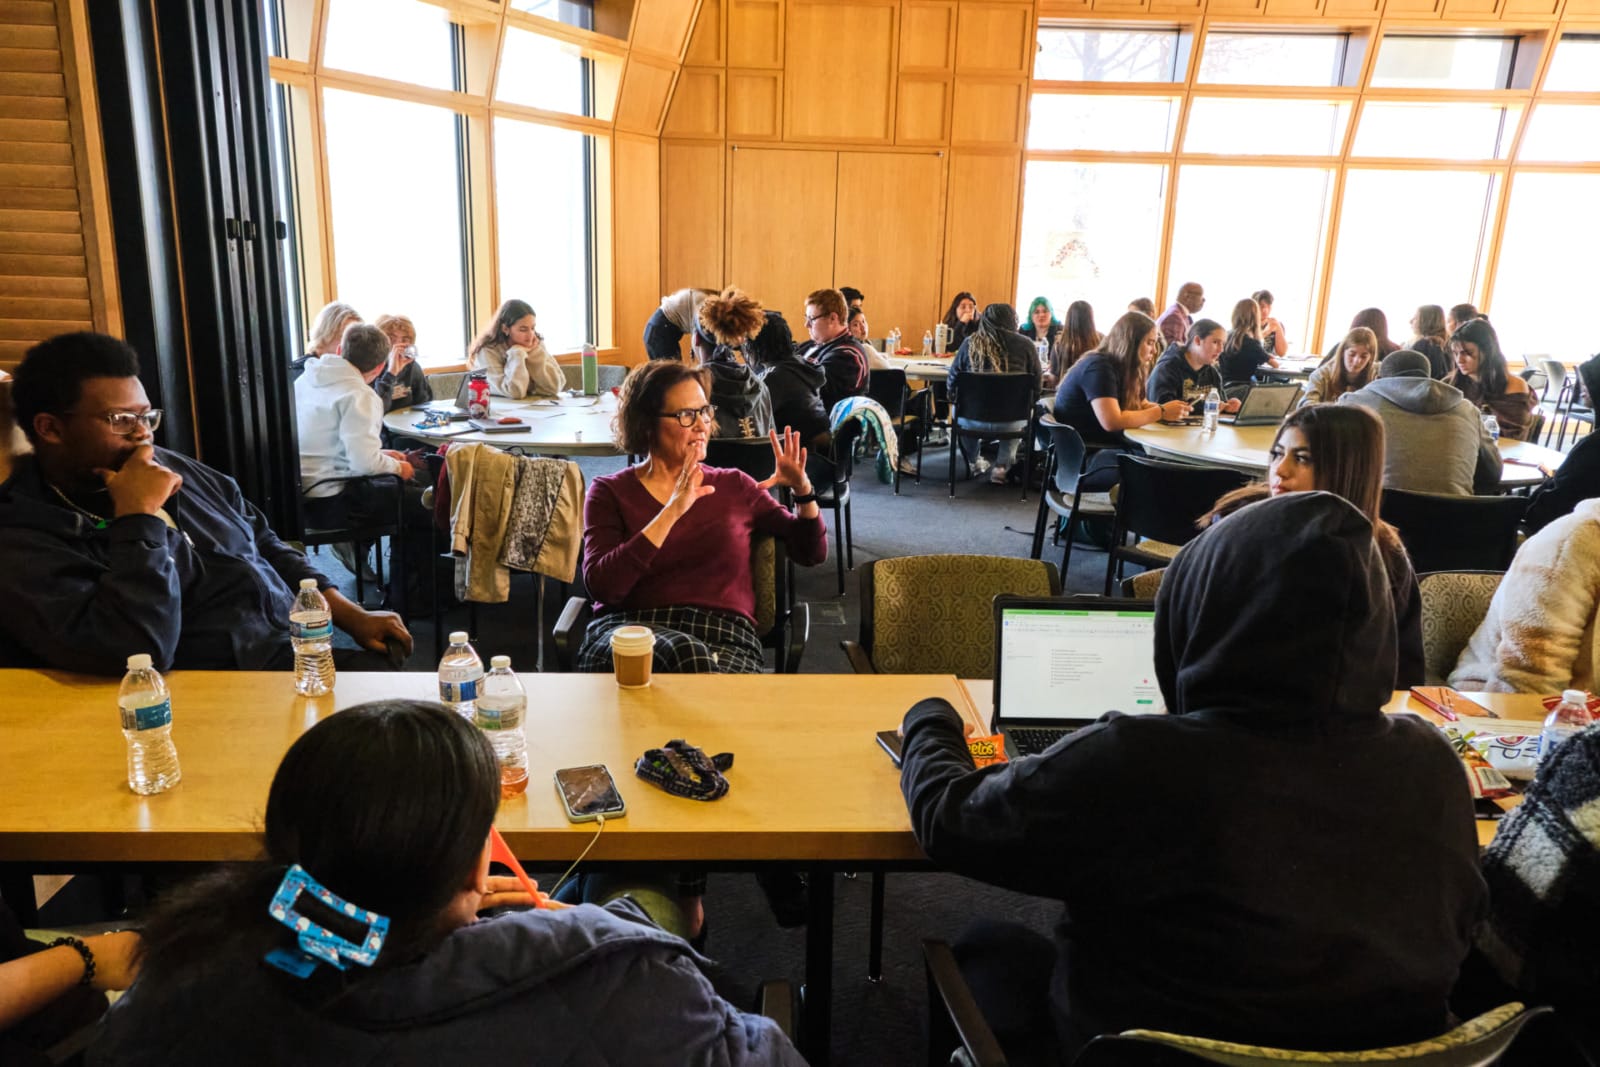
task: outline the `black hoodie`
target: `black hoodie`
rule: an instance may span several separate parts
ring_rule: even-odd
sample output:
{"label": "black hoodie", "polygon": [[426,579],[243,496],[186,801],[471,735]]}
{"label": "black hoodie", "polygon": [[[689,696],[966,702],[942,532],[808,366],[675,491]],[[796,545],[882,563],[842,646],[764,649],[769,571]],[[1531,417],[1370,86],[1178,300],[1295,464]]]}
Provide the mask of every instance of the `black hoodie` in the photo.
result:
{"label": "black hoodie", "polygon": [[1051,1000],[1068,1058],[1095,1034],[1139,1027],[1294,1048],[1351,1049],[1406,1042],[1442,1033],[1449,1025],[1446,1000],[1485,904],[1471,803],[1460,763],[1438,729],[1414,717],[1383,715],[1395,669],[1395,637],[1387,579],[1366,518],[1341,498],[1321,492],[1286,495],[1247,507],[1194,540],[1170,565],[1157,601],[1155,661],[1169,716],[1111,717],[1071,735],[1041,755],[973,771],[955,711],[942,701],[921,702],[906,717],[902,785],[917,838],[934,862],[969,876],[1064,902]]}

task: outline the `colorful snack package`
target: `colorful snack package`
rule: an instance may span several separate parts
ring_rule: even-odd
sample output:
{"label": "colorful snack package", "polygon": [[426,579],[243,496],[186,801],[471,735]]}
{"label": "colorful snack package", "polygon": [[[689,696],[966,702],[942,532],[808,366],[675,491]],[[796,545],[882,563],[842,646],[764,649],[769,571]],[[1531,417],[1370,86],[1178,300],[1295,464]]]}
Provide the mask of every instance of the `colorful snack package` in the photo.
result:
{"label": "colorful snack package", "polygon": [[1453,729],[1448,729],[1444,732],[1463,761],[1473,799],[1495,799],[1513,795],[1515,791],[1508,779],[1492,765],[1474,743],[1477,733],[1471,732],[1464,735]]}

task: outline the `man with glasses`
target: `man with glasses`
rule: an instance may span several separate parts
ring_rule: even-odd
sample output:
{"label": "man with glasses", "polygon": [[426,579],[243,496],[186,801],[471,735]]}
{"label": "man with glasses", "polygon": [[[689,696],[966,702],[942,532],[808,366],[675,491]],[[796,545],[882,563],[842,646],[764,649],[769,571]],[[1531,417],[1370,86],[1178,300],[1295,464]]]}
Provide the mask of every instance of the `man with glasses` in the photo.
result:
{"label": "man with glasses", "polygon": [[838,400],[865,394],[867,390],[869,366],[867,355],[859,343],[848,331],[849,308],[842,293],[836,289],[819,289],[806,296],[805,323],[811,341],[799,353],[823,369],[826,376],[820,392],[825,411],[831,412]]}
{"label": "man with glasses", "polygon": [[[286,669],[293,666],[287,619],[300,579],[315,578],[329,603],[334,621],[364,648],[381,653],[391,640],[410,652],[411,638],[397,614],[367,611],[345,598],[297,552],[279,541],[233,480],[206,465],[152,445],[162,412],[152,409],[139,379],[137,354],[124,342],[104,335],[74,332],[32,347],[14,373],[13,400],[16,416],[34,451],[18,458],[10,478],[0,486],[0,640],[0,666],[39,666],[106,675],[120,674],[129,655],[148,652],[160,669]],[[356,657],[344,656],[341,665],[357,665]]]}

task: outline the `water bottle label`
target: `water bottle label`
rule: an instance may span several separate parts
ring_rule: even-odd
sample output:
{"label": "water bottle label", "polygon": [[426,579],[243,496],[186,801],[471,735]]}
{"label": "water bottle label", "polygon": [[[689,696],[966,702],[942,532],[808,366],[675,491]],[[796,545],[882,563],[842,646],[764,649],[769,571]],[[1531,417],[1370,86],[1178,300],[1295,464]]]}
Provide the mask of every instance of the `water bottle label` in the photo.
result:
{"label": "water bottle label", "polygon": [[500,730],[503,726],[502,713],[500,709],[486,707],[480,702],[477,706],[477,725],[484,730]]}
{"label": "water bottle label", "polygon": [[439,685],[441,703],[453,704],[471,701],[476,701],[478,693],[478,679],[472,679],[456,683],[441,681]]}
{"label": "water bottle label", "polygon": [[331,620],[311,624],[291,621],[289,625],[291,638],[295,640],[307,640],[312,641],[323,640],[331,638],[332,630]]}
{"label": "water bottle label", "polygon": [[158,704],[137,708],[121,708],[122,729],[140,731],[168,726],[171,722],[171,704],[169,699]]}

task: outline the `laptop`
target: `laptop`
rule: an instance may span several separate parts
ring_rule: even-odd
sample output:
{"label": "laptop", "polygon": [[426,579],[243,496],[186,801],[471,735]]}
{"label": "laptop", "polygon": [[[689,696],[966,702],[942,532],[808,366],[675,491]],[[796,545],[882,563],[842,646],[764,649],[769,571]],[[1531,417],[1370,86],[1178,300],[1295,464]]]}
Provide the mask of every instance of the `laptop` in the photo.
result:
{"label": "laptop", "polygon": [[1239,411],[1235,414],[1219,416],[1219,423],[1236,426],[1275,425],[1281,422],[1294,407],[1303,391],[1302,387],[1294,384],[1282,385],[1261,384],[1252,387],[1245,397]]}
{"label": "laptop", "polygon": [[1002,595],[995,598],[995,674],[993,682],[994,731],[1004,734],[1007,753],[1011,758],[1040,753],[1062,737],[1093,722],[1112,709],[1128,714],[1163,714],[1166,708],[1156,680],[1153,655],[1155,610],[1151,602],[1092,597],[1036,598]]}

